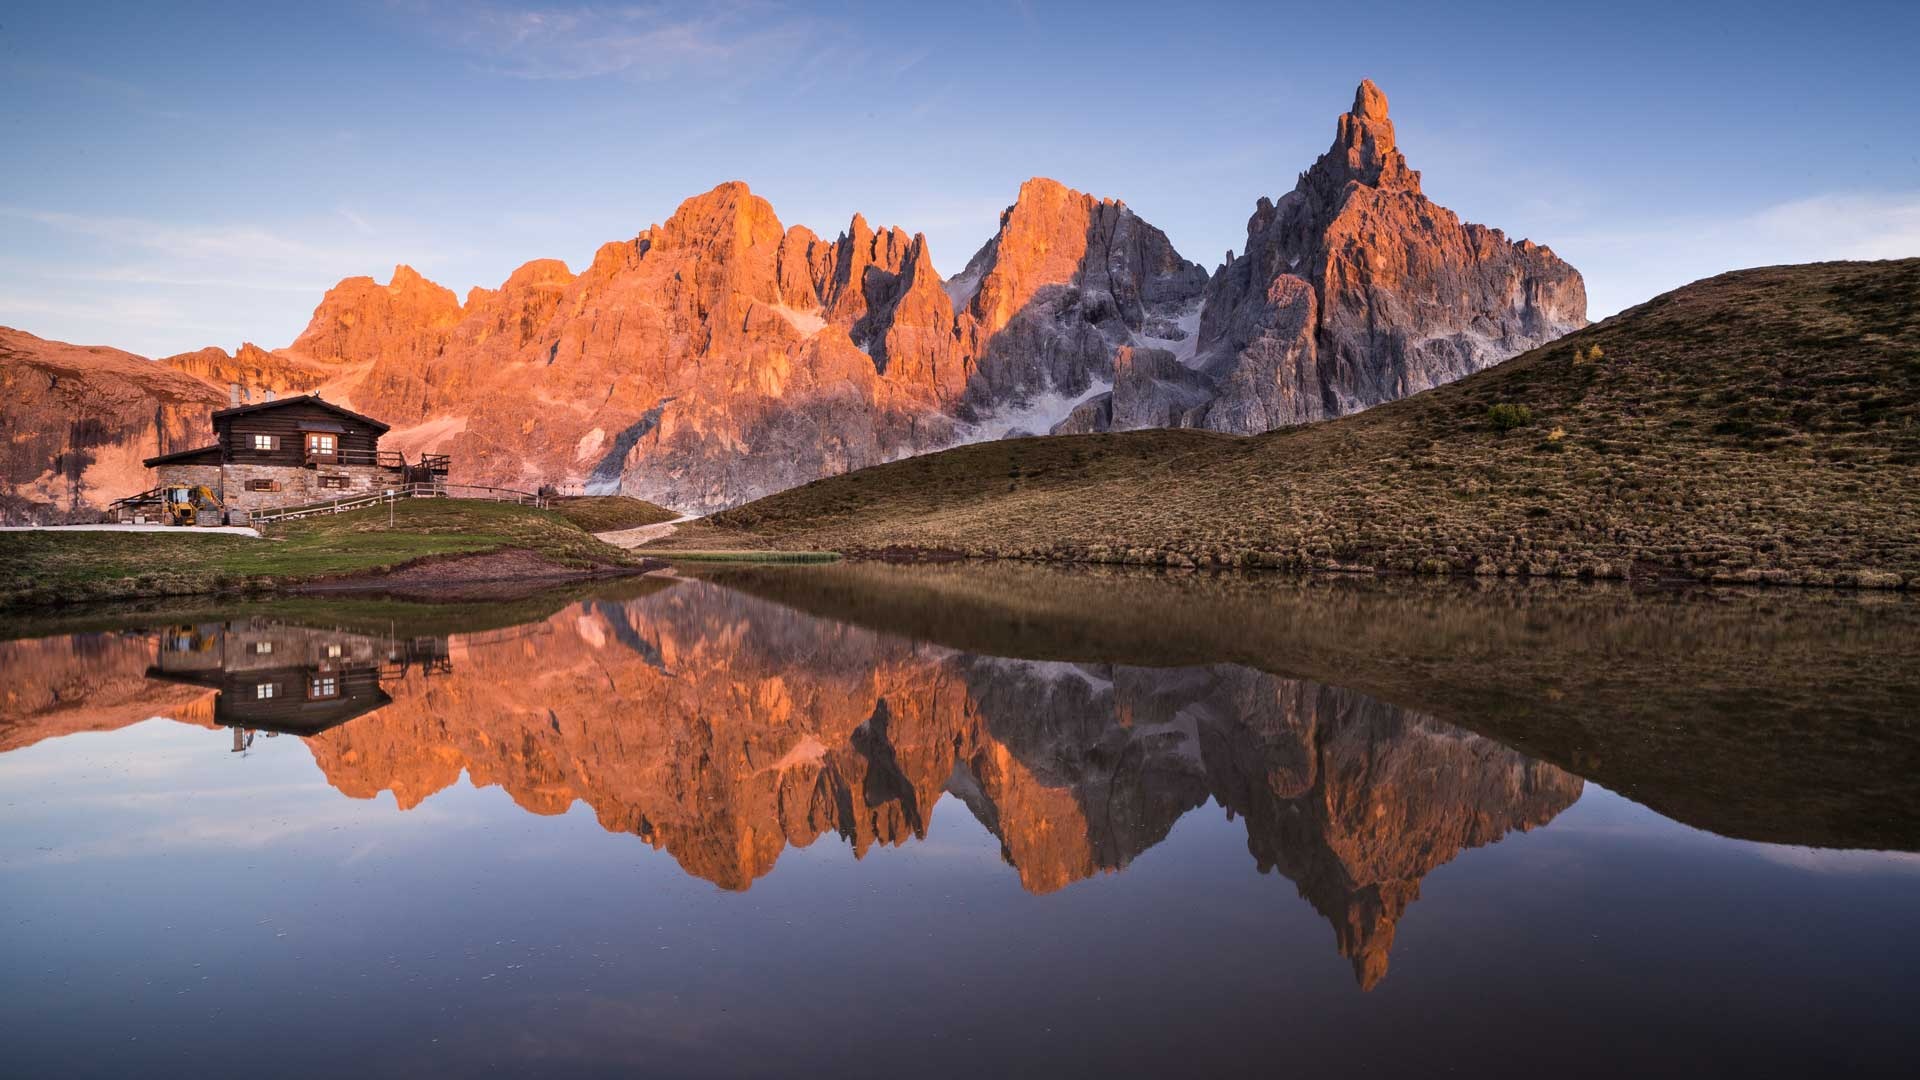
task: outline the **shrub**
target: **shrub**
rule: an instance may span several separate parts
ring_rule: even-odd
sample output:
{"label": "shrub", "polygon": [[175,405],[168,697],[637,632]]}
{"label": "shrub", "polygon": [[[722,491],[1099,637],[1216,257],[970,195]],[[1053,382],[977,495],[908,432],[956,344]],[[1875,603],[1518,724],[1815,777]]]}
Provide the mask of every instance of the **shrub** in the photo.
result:
{"label": "shrub", "polygon": [[1509,431],[1528,425],[1533,421],[1530,409],[1525,406],[1506,403],[1499,403],[1489,407],[1485,416],[1495,430],[1503,434]]}

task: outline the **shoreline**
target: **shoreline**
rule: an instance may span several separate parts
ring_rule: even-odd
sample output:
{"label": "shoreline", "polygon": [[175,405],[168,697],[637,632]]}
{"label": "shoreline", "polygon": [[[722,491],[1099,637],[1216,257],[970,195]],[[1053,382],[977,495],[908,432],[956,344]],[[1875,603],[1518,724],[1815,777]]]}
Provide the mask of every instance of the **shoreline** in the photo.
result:
{"label": "shoreline", "polygon": [[[1199,559],[1164,550],[1137,557],[1103,557],[1046,551],[1022,553],[970,550],[954,547],[890,544],[874,547],[843,544],[832,547],[781,547],[782,539],[740,530],[689,539],[702,545],[688,554],[726,551],[730,542],[742,542],[741,552],[790,552],[796,555],[836,555],[848,561],[898,564],[1005,563],[1070,567],[1120,567],[1147,571],[1256,573],[1300,577],[1327,575],[1462,581],[1539,580],[1618,583],[1638,588],[1763,586],[1773,588],[1898,592],[1920,592],[1920,577],[1908,579],[1896,572],[1856,569],[1823,572],[1824,581],[1773,568],[1691,574],[1655,563],[1643,562],[1622,568],[1603,563],[1548,567],[1538,572],[1528,565],[1464,568],[1444,564],[1444,559],[1429,560],[1410,567],[1353,563],[1302,564],[1268,553],[1251,550]],[[674,559],[678,552],[673,546],[644,546],[628,550],[643,557]]]}
{"label": "shoreline", "polygon": [[294,580],[248,579],[207,588],[141,588],[73,598],[55,603],[0,603],[0,620],[15,617],[29,618],[67,610],[126,602],[184,599],[251,600],[333,595],[340,596],[382,595],[421,600],[471,600],[515,597],[555,586],[641,577],[670,568],[667,560],[642,556],[637,563],[576,567],[556,562],[528,548],[507,548],[490,551],[427,555],[391,566]]}

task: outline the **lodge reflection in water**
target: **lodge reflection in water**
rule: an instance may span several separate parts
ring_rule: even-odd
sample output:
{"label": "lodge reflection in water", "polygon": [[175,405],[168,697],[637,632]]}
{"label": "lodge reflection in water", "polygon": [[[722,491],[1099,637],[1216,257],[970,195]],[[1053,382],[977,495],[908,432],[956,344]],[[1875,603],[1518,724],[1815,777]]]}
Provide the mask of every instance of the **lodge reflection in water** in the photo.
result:
{"label": "lodge reflection in water", "polygon": [[[1040,894],[1119,868],[1164,838],[1182,815],[1213,802],[1244,822],[1254,865],[1286,876],[1330,923],[1362,987],[1384,977],[1395,928],[1426,874],[1466,849],[1548,822],[1580,796],[1581,780],[1485,738],[1348,691],[1229,665],[1175,668],[1041,662],[969,654],[823,620],[703,582],[684,582],[635,601],[579,603],[540,622],[506,631],[406,640],[252,620],[183,628],[105,645],[66,638],[0,646],[41,650],[40,664],[67,661],[114,685],[109,668],[142,658],[151,679],[215,689],[213,724],[301,735],[331,785],[359,799],[387,792],[406,810],[467,775],[476,786],[499,785],[526,811],[555,815],[582,800],[606,829],[636,835],[696,875],[732,891],[771,871],[782,850],[834,833],[860,857],[874,846],[925,838],[934,802],[951,794],[994,835],[1024,888]],[[153,715],[124,708],[56,725],[73,731]],[[204,698],[169,714],[206,722]],[[0,747],[31,742],[17,720]]]}
{"label": "lodge reflection in water", "polygon": [[248,732],[313,736],[391,703],[381,681],[399,678],[416,669],[427,675],[451,672],[446,639],[428,636],[401,640],[344,630],[304,627],[266,618],[170,627],[156,634],[156,655],[147,677],[217,690],[213,705],[213,723],[234,729],[234,750],[244,749]]}

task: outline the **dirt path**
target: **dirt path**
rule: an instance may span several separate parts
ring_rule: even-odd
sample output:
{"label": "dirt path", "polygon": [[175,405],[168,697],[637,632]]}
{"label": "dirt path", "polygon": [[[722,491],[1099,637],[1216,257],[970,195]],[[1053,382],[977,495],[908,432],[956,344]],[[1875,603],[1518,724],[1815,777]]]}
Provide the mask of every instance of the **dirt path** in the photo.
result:
{"label": "dirt path", "polygon": [[679,525],[690,521],[694,518],[690,515],[675,520],[631,529],[603,532],[593,534],[599,539],[615,546],[630,550],[650,542],[673,534]]}
{"label": "dirt path", "polygon": [[390,570],[378,569],[292,585],[292,591],[310,593],[368,591],[458,599],[468,595],[522,591],[528,588],[607,577],[636,576],[667,565],[657,560],[643,560],[639,566],[574,567],[556,563],[535,552],[519,549],[508,549],[492,552],[424,557]]}

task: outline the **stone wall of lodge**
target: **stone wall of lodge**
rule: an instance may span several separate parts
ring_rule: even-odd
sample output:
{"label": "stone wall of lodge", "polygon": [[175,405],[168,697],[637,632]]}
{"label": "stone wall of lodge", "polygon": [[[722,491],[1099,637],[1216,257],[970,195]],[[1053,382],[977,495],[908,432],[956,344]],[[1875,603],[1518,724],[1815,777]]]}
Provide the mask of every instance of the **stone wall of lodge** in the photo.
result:
{"label": "stone wall of lodge", "polygon": [[[399,485],[400,477],[396,472],[371,465],[320,465],[316,467],[235,464],[219,466],[197,465],[159,465],[156,470],[160,485],[180,483],[206,486],[216,492],[235,524],[242,524],[252,511],[372,494]],[[249,489],[250,482],[266,485],[260,490]]]}

